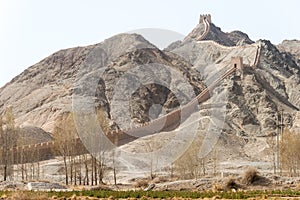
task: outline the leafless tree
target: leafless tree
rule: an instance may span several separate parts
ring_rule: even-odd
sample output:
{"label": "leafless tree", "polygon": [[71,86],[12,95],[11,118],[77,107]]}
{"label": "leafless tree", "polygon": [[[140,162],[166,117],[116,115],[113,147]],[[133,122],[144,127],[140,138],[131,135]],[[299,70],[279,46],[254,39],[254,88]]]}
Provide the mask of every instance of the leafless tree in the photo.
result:
{"label": "leafless tree", "polygon": [[289,176],[297,176],[299,175],[300,163],[300,134],[295,132],[291,132],[291,131],[287,129],[282,132],[280,144],[280,162],[283,169],[287,172]]}
{"label": "leafless tree", "polygon": [[[84,146],[78,138],[78,134],[75,125],[73,113],[66,113],[57,118],[53,134],[55,144],[52,151],[57,155],[61,156],[64,164],[65,184],[78,184],[90,185],[88,184],[95,185],[103,182],[104,175],[107,171],[108,153],[105,145],[100,142],[102,138],[94,139],[98,137],[106,137],[98,132],[100,132],[98,124],[100,125],[103,132],[106,133],[110,132],[108,119],[103,109],[98,109],[96,112],[96,119],[91,115],[85,116],[86,123],[84,124],[86,134],[87,142],[94,147],[95,151],[88,153]],[[114,168],[114,178],[116,183],[116,171]]]}
{"label": "leafless tree", "polygon": [[72,113],[65,113],[56,119],[55,125],[53,133],[53,136],[55,144],[53,148],[53,152],[61,156],[63,160],[64,165],[65,177],[65,182],[68,186],[69,182],[69,172],[71,175],[71,183],[73,180],[73,166],[72,157],[75,153],[77,133],[74,122]]}
{"label": "leafless tree", "polygon": [[16,129],[14,116],[12,107],[8,107],[5,112],[4,115],[4,121],[2,116],[0,122],[0,139],[2,148],[1,155],[2,164],[3,170],[3,180],[6,181],[8,177],[13,178],[13,165],[15,161],[15,151],[17,144],[17,134],[18,134]]}
{"label": "leafless tree", "polygon": [[201,171],[205,171],[205,164],[204,159],[199,158],[199,154],[201,143],[201,141],[197,138],[190,146],[183,155],[180,156],[179,159],[174,162],[176,173],[179,177],[184,178],[196,178],[200,175]]}

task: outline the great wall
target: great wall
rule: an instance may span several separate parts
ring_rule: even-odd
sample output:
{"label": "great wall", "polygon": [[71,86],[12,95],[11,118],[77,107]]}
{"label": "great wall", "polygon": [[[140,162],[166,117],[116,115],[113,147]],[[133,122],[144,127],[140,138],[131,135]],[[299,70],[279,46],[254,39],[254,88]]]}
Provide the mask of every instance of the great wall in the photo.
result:
{"label": "great wall", "polygon": [[[226,78],[234,73],[238,70],[242,70],[247,67],[254,68],[258,67],[260,55],[261,50],[260,45],[256,45],[257,48],[255,57],[252,64],[247,64],[243,63],[243,58],[238,56],[231,58],[231,67],[226,72],[213,82],[205,89],[198,95],[187,104],[167,114],[152,121],[145,123],[138,127],[130,128],[126,130],[118,130],[112,131],[106,134],[106,135],[110,141],[116,141],[116,136],[118,139],[118,146],[124,145],[141,137],[165,131],[171,131],[175,129],[183,122],[193,113],[197,110],[197,106],[202,103],[209,99],[211,94],[212,90],[222,82]],[[200,18],[199,23],[204,23],[205,27],[205,31],[198,39],[197,43],[210,43],[226,49],[246,48],[246,46],[235,46],[231,47],[225,46],[214,41],[198,41],[204,39],[210,31],[211,15],[201,15]],[[36,144],[21,146],[10,149],[16,152],[25,151],[51,152],[51,149],[56,145],[54,140],[47,142]],[[79,137],[73,140],[76,145],[83,145]]]}

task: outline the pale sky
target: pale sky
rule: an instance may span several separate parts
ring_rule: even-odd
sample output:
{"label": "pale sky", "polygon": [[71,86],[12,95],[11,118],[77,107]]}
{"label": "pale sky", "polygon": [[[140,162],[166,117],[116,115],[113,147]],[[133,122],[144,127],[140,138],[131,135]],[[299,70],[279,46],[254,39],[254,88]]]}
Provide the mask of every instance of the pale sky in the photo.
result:
{"label": "pale sky", "polygon": [[149,1],[143,0],[32,0],[0,0],[0,87],[27,68],[53,53],[61,49],[98,43],[115,34],[143,28],[159,28],[174,31],[186,35],[198,24],[199,15],[208,13],[212,14],[212,21],[224,31],[240,30],[248,34],[252,40],[267,39],[276,45],[284,39],[300,39],[299,11],[300,5],[300,0],[253,0],[249,1],[233,0],[153,0]]}

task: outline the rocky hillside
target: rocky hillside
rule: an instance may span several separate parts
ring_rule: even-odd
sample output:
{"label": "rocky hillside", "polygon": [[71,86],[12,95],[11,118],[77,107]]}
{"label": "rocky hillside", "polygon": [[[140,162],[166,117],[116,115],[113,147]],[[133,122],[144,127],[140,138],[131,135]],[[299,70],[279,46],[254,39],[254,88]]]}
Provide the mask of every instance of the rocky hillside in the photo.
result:
{"label": "rocky hillside", "polygon": [[[206,86],[201,81],[202,77],[200,73],[192,68],[190,64],[177,56],[169,52],[163,52],[147,41],[141,35],[131,34],[120,34],[108,39],[101,43],[91,46],[68,49],[57,52],[31,67],[26,70],[0,89],[0,113],[3,113],[6,107],[10,105],[13,106],[18,124],[22,126],[35,126],[40,127],[47,131],[52,132],[55,120],[61,113],[72,111],[72,93],[78,89],[76,81],[80,80],[80,76],[97,74],[98,68],[105,69],[102,77],[96,77],[99,79],[97,89],[95,96],[97,98],[96,105],[105,109],[109,117],[116,114],[111,112],[110,104],[115,86],[119,78],[127,71],[139,66],[146,68],[151,66],[151,64],[159,64],[168,66],[186,78],[193,88],[195,94],[199,94]],[[155,104],[161,104],[164,109],[168,112],[179,106],[179,102],[167,87],[156,84],[149,84],[141,87],[132,95],[130,109],[132,120],[138,123],[142,123],[150,120],[148,113],[151,106]],[[92,59],[94,53],[100,50],[105,54],[97,61],[101,61],[100,66],[91,64],[88,59]],[[157,74],[153,74],[153,76],[165,76],[159,78],[165,78],[168,83],[172,82],[171,78],[162,73],[161,75]],[[152,118],[156,118],[160,112],[156,114],[152,111]]]}
{"label": "rocky hillside", "polygon": [[[168,86],[178,87],[184,95],[184,88],[180,87],[186,79],[196,96],[217,78],[231,67],[231,57],[241,56],[245,65],[254,67],[246,67],[224,80],[220,87],[211,92],[212,96],[225,95],[222,91],[226,91],[226,103],[226,113],[225,124],[222,134],[232,134],[241,138],[275,135],[279,120],[282,116],[286,125],[295,128],[300,127],[300,100],[300,74],[298,41],[285,41],[276,47],[268,41],[260,41],[254,42],[244,33],[237,31],[226,33],[212,23],[210,26],[210,30],[204,41],[195,41],[201,35],[205,28],[203,24],[199,24],[184,40],[174,43],[163,51],[159,49],[139,35],[135,34],[120,34],[112,37],[98,44],[85,47],[78,47],[59,51],[30,67],[0,89],[0,114],[9,105],[13,106],[17,122],[22,127],[35,126],[51,132],[54,126],[55,120],[61,113],[72,111],[72,96],[74,92],[89,89],[89,85],[81,85],[77,82],[91,76],[96,80],[96,89],[94,94],[95,106],[104,108],[112,126],[117,127],[119,121],[128,123],[127,128],[132,125],[141,125],[175,109],[184,104],[188,103],[189,99],[185,96],[180,100]],[[216,98],[212,98],[199,107],[202,116],[210,116],[210,109]],[[129,91],[133,86],[137,86],[137,90],[131,91],[129,100],[123,98],[124,93],[116,94],[116,91]],[[114,109],[116,100],[121,106],[129,102],[129,109]],[[168,66],[160,69],[169,69],[154,73],[155,66]],[[172,76],[171,71],[184,78],[180,81]],[[130,121],[122,119],[129,111]],[[152,77],[148,80],[144,80],[143,77]],[[283,108],[283,116],[279,114]],[[164,86],[158,80],[163,80]],[[98,77],[100,69],[102,75]],[[126,80],[120,84],[119,80]],[[146,81],[150,84],[142,84]]]}
{"label": "rocky hillside", "polygon": [[300,62],[300,41],[298,40],[284,40],[281,44],[277,45],[278,49],[282,52],[287,53],[285,54],[290,54],[290,56],[293,56],[295,60],[298,64],[299,66]]}
{"label": "rocky hillside", "polygon": [[[248,36],[248,35],[240,31],[234,31],[227,33],[223,32],[220,28],[211,23],[210,26],[210,31],[206,37],[205,36],[204,40],[212,40],[217,42],[226,46],[237,46],[254,43],[253,42]],[[186,40],[191,40],[189,39],[197,40],[205,30],[205,28],[204,23],[200,23],[202,24],[199,24],[189,33],[185,39]]]}
{"label": "rocky hillside", "polygon": [[48,142],[52,140],[52,134],[48,132],[46,132],[42,129],[37,127],[26,126],[26,127],[21,128],[19,134],[20,141],[22,141],[22,145],[28,145],[32,144]]}
{"label": "rocky hillside", "polygon": [[[245,65],[253,65],[258,47],[259,49],[259,59],[257,65],[253,67],[246,67],[242,70],[229,76],[222,84],[211,92],[212,97],[210,99],[199,106],[199,118],[194,120],[194,124],[199,123],[197,136],[203,141],[206,136],[214,138],[214,134],[219,135],[215,137],[219,142],[214,146],[214,141],[210,138],[206,142],[218,151],[218,158],[223,171],[231,171],[238,166],[246,168],[249,165],[258,165],[259,168],[266,170],[271,170],[272,166],[268,164],[264,166],[262,161],[269,162],[273,160],[273,153],[272,139],[278,132],[280,120],[283,119],[285,127],[299,131],[300,123],[299,101],[300,97],[299,80],[299,72],[300,68],[293,57],[281,52],[272,44],[269,41],[261,40],[241,48],[237,46],[229,48],[221,46],[214,42],[186,40],[176,47],[172,48],[172,52],[180,55],[192,64],[192,67],[201,73],[204,77],[204,82],[208,85],[216,79],[223,73],[230,68],[230,61],[232,56],[243,56]],[[164,133],[139,139],[130,144],[122,146],[126,151],[139,152],[144,152],[143,144],[151,142],[156,144],[158,149],[171,141],[172,137],[183,129],[187,125],[184,124],[176,130],[169,133]],[[213,123],[220,123],[224,119],[224,125],[222,130],[215,130],[210,128]],[[206,152],[200,144],[199,150]],[[209,160],[209,165],[214,166]]]}
{"label": "rocky hillside", "polygon": [[[285,125],[289,127],[298,127],[300,122],[298,117],[300,108],[299,101],[300,97],[299,78],[300,67],[298,61],[299,52],[298,41],[285,41],[277,47],[268,41],[262,41],[252,42],[246,34],[236,31],[229,33],[225,33],[213,24],[210,25],[211,29],[204,41],[195,41],[204,32],[204,24],[199,24],[186,38],[183,42],[172,47],[170,50],[180,55],[190,62],[205,78],[204,82],[208,85],[217,77],[216,74],[221,73],[229,69],[231,57],[235,56],[239,56],[243,57],[244,64],[253,66],[257,49],[259,47],[259,59],[256,67],[252,68],[244,68],[240,74],[230,77],[224,81],[224,87],[228,90],[227,114],[226,123],[227,125],[226,132],[235,133],[242,136],[261,136],[274,135],[278,126],[278,121],[281,117],[279,111],[283,109]],[[243,46],[239,47],[242,42]]]}

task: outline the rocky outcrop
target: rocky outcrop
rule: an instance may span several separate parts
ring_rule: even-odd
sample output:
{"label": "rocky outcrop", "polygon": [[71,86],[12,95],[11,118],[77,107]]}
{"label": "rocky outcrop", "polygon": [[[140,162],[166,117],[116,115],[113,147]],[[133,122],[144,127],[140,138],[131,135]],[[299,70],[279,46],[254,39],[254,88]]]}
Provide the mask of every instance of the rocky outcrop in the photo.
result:
{"label": "rocky outcrop", "polygon": [[37,144],[51,141],[53,139],[51,133],[47,132],[46,132],[42,129],[38,127],[26,126],[27,127],[20,128],[19,135],[19,141],[22,141],[22,145],[26,145]]}
{"label": "rocky outcrop", "polygon": [[300,40],[284,40],[281,44],[277,45],[277,48],[282,52],[290,53],[293,56],[298,60],[300,59]]}
{"label": "rocky outcrop", "polygon": [[240,31],[233,31],[229,33],[227,33],[228,38],[234,43],[238,46],[240,46],[254,43],[249,37],[247,34]]}
{"label": "rocky outcrop", "polygon": [[[180,83],[174,77],[172,70],[176,71],[178,76],[182,76],[193,88],[195,96],[199,94],[205,87],[201,80],[201,74],[197,71],[191,68],[190,64],[172,53],[165,53],[155,48],[151,49],[139,49],[125,54],[119,57],[109,64],[103,75],[103,81],[105,84],[105,89],[106,97],[111,106],[112,101],[118,101],[119,104],[126,105],[126,99],[123,92],[115,92],[118,91],[122,91],[126,92],[131,91],[133,86],[131,81],[134,81],[135,85],[138,85],[137,89],[130,94],[130,103],[129,107],[132,123],[141,124],[157,118],[163,113],[167,113],[170,112],[179,106],[188,103],[188,99],[187,97],[180,102],[172,90],[172,87],[179,87]],[[110,114],[116,121],[121,121],[124,119],[115,119],[118,118],[122,118],[129,110],[115,109],[108,108],[107,110],[110,110]],[[116,85],[124,76],[130,76],[130,82],[126,79],[117,85],[118,89],[116,91]],[[144,84],[144,78],[147,78],[148,84]],[[156,67],[160,67],[159,70],[155,70]]]}
{"label": "rocky outcrop", "polygon": [[[248,35],[240,31],[235,31],[228,33],[223,32],[220,28],[211,23],[210,25],[210,29],[207,35],[204,39],[205,40],[211,40],[223,45],[228,46],[240,46],[250,44],[254,43],[253,42],[248,36]],[[200,36],[201,38],[201,36],[205,30],[205,25],[206,24],[202,23],[196,26],[187,36],[184,40],[196,40],[196,42]]]}

